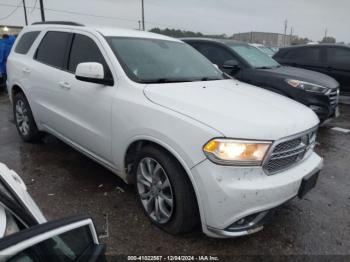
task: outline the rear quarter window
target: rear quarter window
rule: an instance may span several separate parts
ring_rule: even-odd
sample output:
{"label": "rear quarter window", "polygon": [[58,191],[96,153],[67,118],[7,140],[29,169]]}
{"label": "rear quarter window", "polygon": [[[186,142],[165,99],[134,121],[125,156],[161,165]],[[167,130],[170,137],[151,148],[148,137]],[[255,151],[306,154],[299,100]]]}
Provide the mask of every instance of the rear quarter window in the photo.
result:
{"label": "rear quarter window", "polygon": [[19,54],[27,54],[34,42],[40,33],[40,31],[31,31],[33,32],[28,32],[23,34],[19,40],[14,51]]}
{"label": "rear quarter window", "polygon": [[42,63],[62,69],[67,67],[65,64],[70,42],[72,35],[71,33],[54,31],[48,31],[42,40],[36,52],[35,56],[36,60]]}

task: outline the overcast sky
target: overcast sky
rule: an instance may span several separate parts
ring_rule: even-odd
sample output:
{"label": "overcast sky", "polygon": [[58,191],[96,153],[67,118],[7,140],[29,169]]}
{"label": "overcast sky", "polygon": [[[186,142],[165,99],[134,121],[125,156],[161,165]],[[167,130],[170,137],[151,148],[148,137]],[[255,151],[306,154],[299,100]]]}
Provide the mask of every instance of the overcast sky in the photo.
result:
{"label": "overcast sky", "polygon": [[[315,41],[323,39],[326,27],[328,31],[328,35],[336,37],[337,41],[350,42],[350,32],[349,28],[350,20],[350,0],[345,0],[145,0],[146,29],[157,27],[163,28],[168,27],[214,34],[225,33],[229,35],[240,32],[253,31],[263,31],[284,33],[284,20],[288,18],[288,34],[290,30],[293,25],[294,33],[303,37],[308,37]],[[138,28],[138,22],[141,18],[141,0],[44,0],[47,20],[68,20],[82,22],[86,24],[98,24],[129,28]],[[2,19],[11,13],[16,7],[10,6],[2,6],[1,4],[17,5],[23,0],[0,0],[0,20],[0,24],[24,25],[23,9],[19,8],[13,15],[6,19]],[[26,0],[28,8],[30,22],[38,21],[40,18],[38,9],[31,9],[37,0]],[[81,13],[107,17],[97,17],[75,14]],[[58,12],[57,10],[73,12],[69,13]]]}

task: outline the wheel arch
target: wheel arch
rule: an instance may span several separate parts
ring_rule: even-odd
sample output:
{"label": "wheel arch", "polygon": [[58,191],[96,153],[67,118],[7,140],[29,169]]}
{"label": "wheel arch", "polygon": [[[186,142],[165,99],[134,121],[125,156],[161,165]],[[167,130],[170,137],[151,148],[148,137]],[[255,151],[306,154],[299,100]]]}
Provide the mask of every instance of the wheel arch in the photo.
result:
{"label": "wheel arch", "polygon": [[152,145],[161,148],[167,152],[178,162],[185,172],[190,182],[194,192],[202,226],[206,225],[205,224],[205,220],[203,206],[201,203],[201,199],[200,197],[199,190],[195,182],[190,169],[183,158],[170,146],[155,139],[149,138],[139,138],[132,141],[127,148],[125,152],[124,163],[124,168],[126,175],[126,181],[129,183],[135,183],[135,179],[132,174],[133,166],[133,162],[138,151],[139,151],[145,146]]}
{"label": "wheel arch", "polygon": [[21,92],[24,93],[24,94],[27,98],[26,92],[25,94],[24,88],[22,88],[19,84],[15,83],[17,84],[13,84],[10,89],[9,91],[9,95],[12,102],[14,97],[14,96],[19,93]]}

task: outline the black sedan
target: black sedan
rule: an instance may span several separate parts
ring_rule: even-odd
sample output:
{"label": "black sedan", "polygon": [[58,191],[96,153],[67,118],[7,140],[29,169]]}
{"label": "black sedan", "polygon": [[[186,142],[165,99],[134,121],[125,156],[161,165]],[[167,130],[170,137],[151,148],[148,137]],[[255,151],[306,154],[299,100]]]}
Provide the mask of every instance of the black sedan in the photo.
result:
{"label": "black sedan", "polygon": [[223,71],[229,74],[240,81],[264,88],[288,97],[297,101],[311,108],[318,116],[321,122],[338,115],[339,85],[337,81],[326,75],[308,70],[291,67],[283,66],[258,49],[248,44],[229,40],[213,39],[191,38],[181,39],[192,46],[209,59],[212,63],[217,65]]}

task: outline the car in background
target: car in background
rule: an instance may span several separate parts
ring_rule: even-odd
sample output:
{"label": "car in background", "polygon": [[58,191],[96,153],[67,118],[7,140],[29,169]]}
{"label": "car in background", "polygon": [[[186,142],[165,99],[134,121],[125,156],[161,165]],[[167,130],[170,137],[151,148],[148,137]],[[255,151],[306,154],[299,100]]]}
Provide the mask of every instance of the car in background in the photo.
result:
{"label": "car in background", "polygon": [[77,216],[48,222],[27,191],[26,186],[19,175],[0,162],[0,260],[3,261],[64,261],[97,261],[102,262],[106,261],[105,254],[105,245],[100,244],[91,218],[86,216]]}
{"label": "car in background", "polygon": [[282,48],[275,54],[273,58],[283,65],[287,65],[302,68],[319,72],[330,76],[337,80],[340,85],[340,93],[343,95],[350,95],[350,47],[346,45],[330,44],[316,44],[312,45],[305,45]]}
{"label": "car in background", "polygon": [[184,38],[183,41],[189,44],[209,59],[212,63],[217,65],[221,70],[241,81],[247,83],[266,89],[293,99],[303,104],[313,110],[318,116],[321,122],[333,117],[337,117],[339,113],[338,109],[339,91],[337,81],[326,75],[303,69],[293,67],[283,66],[267,55],[256,48],[248,44],[231,40],[192,38]]}

